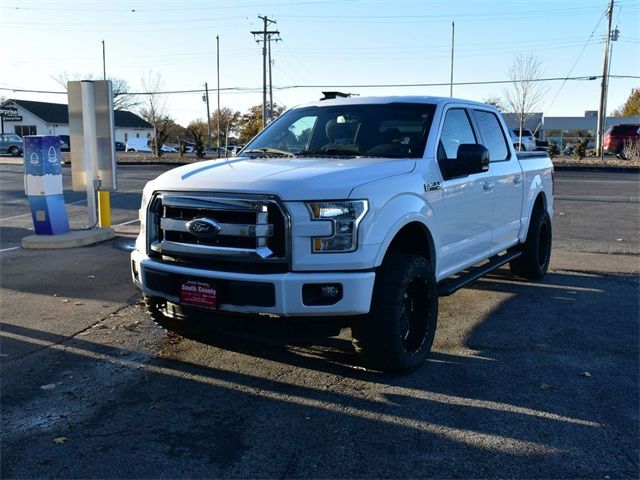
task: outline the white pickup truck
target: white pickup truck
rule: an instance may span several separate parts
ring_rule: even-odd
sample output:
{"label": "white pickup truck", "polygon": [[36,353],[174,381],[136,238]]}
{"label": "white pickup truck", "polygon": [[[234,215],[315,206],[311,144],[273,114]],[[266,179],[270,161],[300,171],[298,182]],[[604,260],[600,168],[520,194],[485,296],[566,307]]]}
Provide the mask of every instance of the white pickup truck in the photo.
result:
{"label": "white pickup truck", "polygon": [[351,329],[354,347],[371,367],[386,371],[410,372],[422,365],[432,346],[438,311],[438,296],[447,295],[507,262],[515,275],[529,279],[542,279],[548,268],[552,243],[553,165],[545,153],[520,154],[514,151],[508,130],[498,110],[488,105],[459,99],[428,97],[360,97],[327,100],[292,108],[257,135],[236,157],[190,164],[167,172],[145,185],[140,212],[141,230],[131,257],[133,282],[143,290],[150,315],[161,325],[184,332],[191,326],[243,317],[281,319],[292,317],[309,325],[329,319]]}

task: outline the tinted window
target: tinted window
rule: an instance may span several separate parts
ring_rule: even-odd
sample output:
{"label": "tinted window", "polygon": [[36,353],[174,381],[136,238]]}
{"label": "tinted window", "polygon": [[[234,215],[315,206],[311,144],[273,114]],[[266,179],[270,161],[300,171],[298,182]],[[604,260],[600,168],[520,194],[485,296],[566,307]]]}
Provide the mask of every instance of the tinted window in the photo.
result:
{"label": "tinted window", "polygon": [[447,112],[444,122],[439,145],[438,154],[439,159],[453,159],[457,158],[457,151],[460,144],[472,144],[477,143],[471,124],[465,110],[461,109],[452,109]]}
{"label": "tinted window", "polygon": [[497,161],[506,160],[509,155],[508,147],[499,121],[495,114],[486,111],[474,110],[474,116],[485,146],[490,151],[490,161]]}
{"label": "tinted window", "polygon": [[348,154],[352,151],[354,155],[362,154],[384,157],[403,157],[422,158],[435,107],[430,104],[413,103],[355,104],[325,105],[298,108],[290,110],[280,117],[246,146],[244,152],[269,148],[296,155],[313,154]]}

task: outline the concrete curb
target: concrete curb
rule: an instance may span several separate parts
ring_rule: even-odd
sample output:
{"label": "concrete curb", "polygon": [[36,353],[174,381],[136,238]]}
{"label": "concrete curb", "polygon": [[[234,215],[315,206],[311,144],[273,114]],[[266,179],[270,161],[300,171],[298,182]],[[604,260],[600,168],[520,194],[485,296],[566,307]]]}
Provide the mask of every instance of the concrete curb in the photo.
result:
{"label": "concrete curb", "polygon": [[95,229],[76,231],[72,231],[67,233],[56,235],[31,235],[23,238],[21,244],[23,249],[61,249],[77,247],[89,245],[113,239],[116,231],[112,228],[97,228]]}
{"label": "concrete curb", "polygon": [[609,167],[587,166],[554,166],[554,171],[570,171],[593,172],[620,173],[640,173],[640,167]]}

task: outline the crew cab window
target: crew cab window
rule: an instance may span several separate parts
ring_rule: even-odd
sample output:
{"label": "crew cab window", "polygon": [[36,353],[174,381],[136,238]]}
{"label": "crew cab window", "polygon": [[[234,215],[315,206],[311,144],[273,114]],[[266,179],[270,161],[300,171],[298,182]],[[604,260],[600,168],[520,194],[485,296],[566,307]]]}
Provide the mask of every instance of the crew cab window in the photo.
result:
{"label": "crew cab window", "polygon": [[473,112],[479,132],[482,137],[484,146],[490,151],[490,161],[503,161],[509,159],[509,151],[504,134],[503,130],[496,115],[490,112],[481,110],[474,110]]}
{"label": "crew cab window", "polygon": [[477,143],[470,121],[464,109],[451,109],[446,114],[440,139],[438,151],[438,156],[439,160],[453,160],[457,158],[457,151],[460,144],[473,144]]}

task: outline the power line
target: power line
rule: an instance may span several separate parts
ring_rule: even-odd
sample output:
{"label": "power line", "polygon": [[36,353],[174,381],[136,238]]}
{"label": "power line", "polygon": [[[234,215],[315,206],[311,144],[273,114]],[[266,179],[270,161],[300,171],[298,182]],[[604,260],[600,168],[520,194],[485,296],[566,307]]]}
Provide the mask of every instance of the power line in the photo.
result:
{"label": "power line", "polygon": [[[285,90],[311,88],[399,88],[428,87],[449,86],[451,82],[440,82],[436,83],[401,83],[395,84],[391,83],[379,84],[343,84],[339,85],[315,84],[301,84],[295,85],[273,86],[274,90]],[[530,80],[534,82],[565,81],[571,80],[574,81],[594,81],[602,78],[602,75],[593,75],[591,76],[557,77],[553,77]],[[6,91],[20,93],[51,94],[68,94],[64,91],[55,91],[22,89],[7,87],[0,87],[0,91]],[[510,80],[470,81],[472,82],[454,82],[453,86],[491,85],[494,84],[508,84],[514,82]],[[153,92],[153,94],[159,95],[184,94],[204,94],[204,89],[193,89],[189,90],[173,90]],[[262,87],[225,87],[220,89],[221,91],[234,92],[254,92],[261,91]],[[608,78],[623,79],[640,79],[640,75],[609,75]],[[152,94],[148,92],[123,92],[122,95],[138,95],[143,96]]]}

